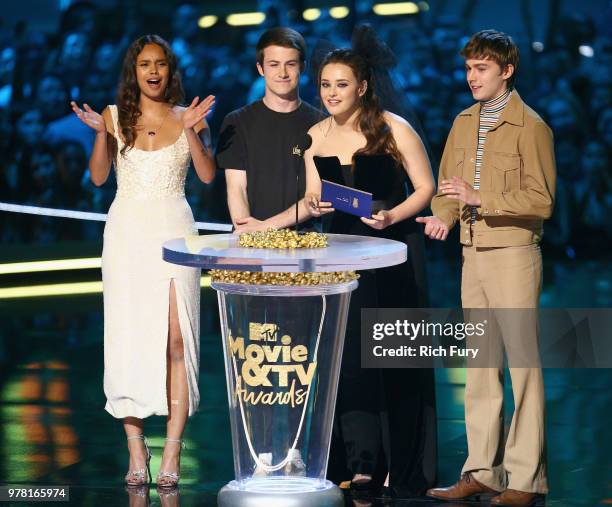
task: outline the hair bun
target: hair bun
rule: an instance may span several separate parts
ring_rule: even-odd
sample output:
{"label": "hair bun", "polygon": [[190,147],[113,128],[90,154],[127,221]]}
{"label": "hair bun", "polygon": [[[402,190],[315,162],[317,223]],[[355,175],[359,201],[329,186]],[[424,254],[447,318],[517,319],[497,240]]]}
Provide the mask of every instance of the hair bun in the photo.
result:
{"label": "hair bun", "polygon": [[352,35],[352,49],[363,58],[365,59],[368,65],[374,68],[380,68],[389,69],[395,67],[397,63],[396,57],[386,43],[379,38],[373,28],[368,24],[364,24],[355,28]]}

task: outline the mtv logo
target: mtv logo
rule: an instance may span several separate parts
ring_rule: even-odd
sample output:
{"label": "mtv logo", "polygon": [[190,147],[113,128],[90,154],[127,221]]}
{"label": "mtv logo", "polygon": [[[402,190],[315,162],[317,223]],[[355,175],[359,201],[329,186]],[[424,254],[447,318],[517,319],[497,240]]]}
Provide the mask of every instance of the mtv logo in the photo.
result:
{"label": "mtv logo", "polygon": [[275,342],[277,341],[278,325],[271,323],[259,323],[249,322],[249,339],[252,341],[260,341]]}

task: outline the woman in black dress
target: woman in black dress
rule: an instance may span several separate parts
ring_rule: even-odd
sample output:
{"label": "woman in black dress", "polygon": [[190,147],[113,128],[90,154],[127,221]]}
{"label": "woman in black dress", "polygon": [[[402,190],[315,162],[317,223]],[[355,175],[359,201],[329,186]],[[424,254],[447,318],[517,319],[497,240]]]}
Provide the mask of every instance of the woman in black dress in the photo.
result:
{"label": "woman in black dress", "polygon": [[[321,63],[318,78],[321,101],[331,115],[309,129],[314,143],[305,155],[307,188],[305,201],[313,216],[326,215],[327,232],[383,237],[407,242],[409,259],[404,264],[374,271],[362,272],[358,289],[352,294],[336,409],[336,427],[345,445],[332,444],[329,477],[337,481],[349,478],[337,476],[338,463],[344,461],[344,469],[350,471],[351,489],[372,490],[383,482],[392,495],[421,495],[436,479],[436,428],[434,378],[432,369],[362,369],[360,357],[360,310],[367,307],[427,307],[423,239],[417,225],[412,218],[428,205],[436,188],[424,144],[415,130],[405,119],[383,108],[375,90],[376,84],[384,82],[367,56],[356,50],[340,49],[328,53]],[[320,202],[321,178],[373,193],[374,212],[370,219],[342,213],[331,213],[330,203]],[[368,27],[361,27],[354,36],[353,46],[371,48],[378,45],[380,54],[387,50]]]}

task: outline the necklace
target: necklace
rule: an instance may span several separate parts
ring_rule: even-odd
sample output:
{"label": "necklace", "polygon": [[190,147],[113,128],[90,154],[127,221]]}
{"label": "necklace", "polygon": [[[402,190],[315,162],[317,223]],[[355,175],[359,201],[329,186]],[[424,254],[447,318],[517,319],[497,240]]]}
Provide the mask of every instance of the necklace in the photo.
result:
{"label": "necklace", "polygon": [[[153,129],[147,131],[147,135],[153,137],[151,136],[155,136],[162,126],[166,119],[169,114],[169,113],[172,108],[170,107],[165,114],[157,128]],[[146,127],[143,123],[143,127],[146,131]]]}

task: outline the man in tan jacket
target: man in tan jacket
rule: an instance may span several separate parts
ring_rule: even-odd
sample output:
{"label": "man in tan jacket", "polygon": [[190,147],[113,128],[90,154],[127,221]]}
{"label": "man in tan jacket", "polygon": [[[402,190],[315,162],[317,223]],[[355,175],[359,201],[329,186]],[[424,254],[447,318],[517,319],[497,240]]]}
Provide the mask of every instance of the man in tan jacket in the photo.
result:
{"label": "man in tan jacket", "polygon": [[[552,132],[539,116],[523,102],[512,85],[519,60],[518,49],[510,37],[494,29],[475,33],[460,53],[466,60],[467,80],[476,103],[458,115],[449,134],[440,166],[439,191],[432,201],[433,216],[416,219],[425,225],[425,234],[434,239],[445,240],[450,229],[460,221],[460,241],[463,245],[462,304],[463,308],[537,309],[541,289],[542,263],[538,243],[542,235],[543,220],[549,218],[553,208],[556,176]],[[455,500],[492,496],[491,505],[526,506],[536,505],[548,491],[545,453],[544,420],[544,392],[542,372],[538,366],[513,368],[509,348],[514,343],[537,345],[537,331],[534,323],[530,329],[500,326],[509,361],[515,409],[505,447],[503,443],[503,371],[502,367],[468,368],[465,391],[465,414],[468,454],[460,480],[451,487],[430,489],[427,496],[445,500]]]}

